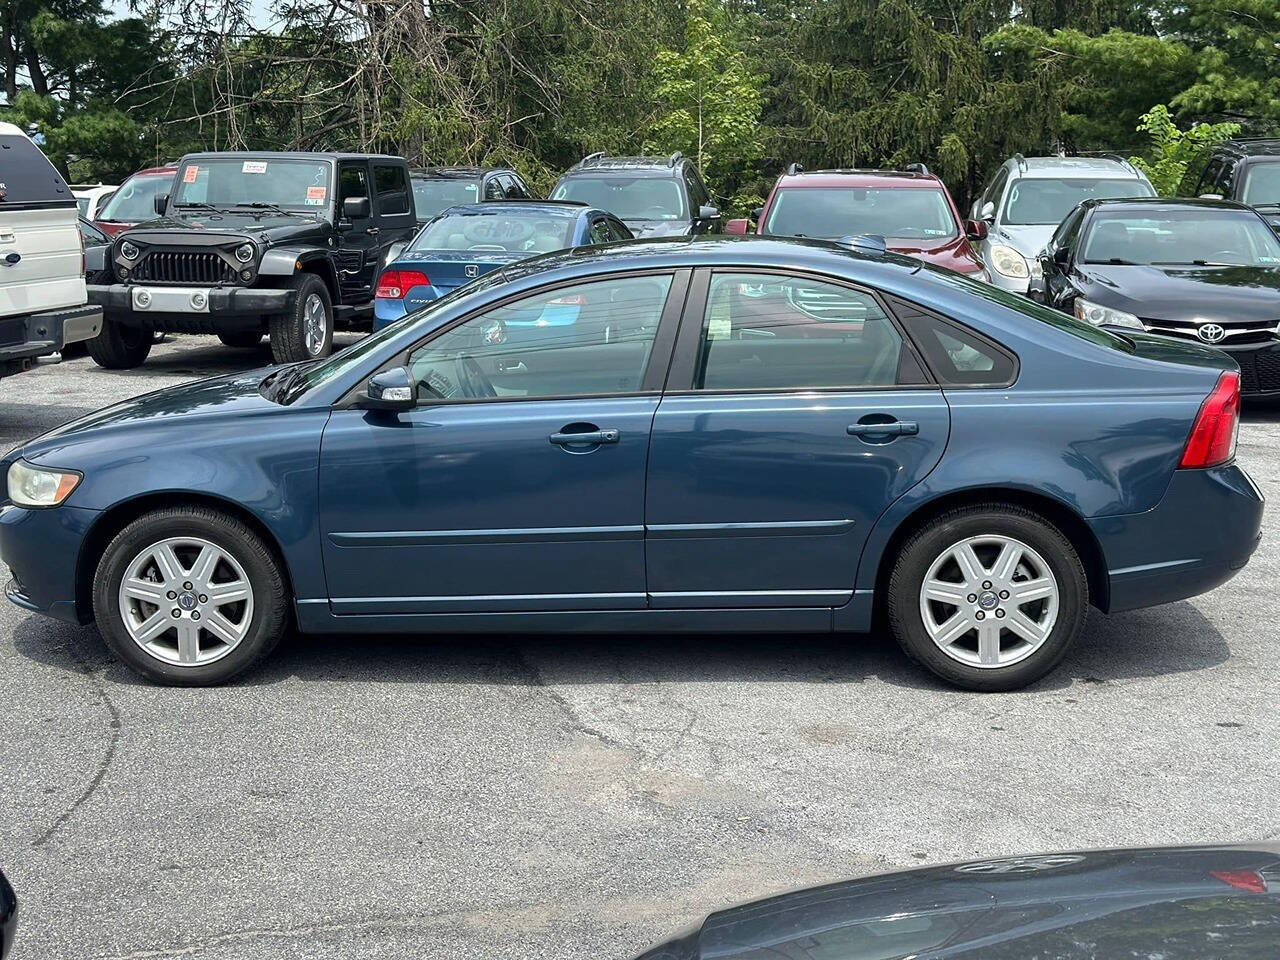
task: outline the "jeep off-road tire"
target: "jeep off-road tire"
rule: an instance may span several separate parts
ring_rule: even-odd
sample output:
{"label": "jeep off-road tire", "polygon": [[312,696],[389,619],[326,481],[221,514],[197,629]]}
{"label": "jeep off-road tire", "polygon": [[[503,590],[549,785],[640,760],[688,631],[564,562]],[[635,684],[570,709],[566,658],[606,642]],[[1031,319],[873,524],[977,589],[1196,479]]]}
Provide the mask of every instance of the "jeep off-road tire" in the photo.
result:
{"label": "jeep off-road tire", "polygon": [[151,331],[140,327],[126,325],[104,318],[101,330],[96,336],[84,341],[86,350],[95,363],[106,369],[127,369],[139,366],[146,360],[153,344],[153,335]]}
{"label": "jeep off-road tire", "polygon": [[277,363],[290,363],[326,357],[332,350],[334,330],[334,312],[329,292],[324,282],[314,274],[300,274],[290,279],[290,287],[296,292],[293,307],[289,312],[272,317],[270,325],[270,341],[273,360]]}

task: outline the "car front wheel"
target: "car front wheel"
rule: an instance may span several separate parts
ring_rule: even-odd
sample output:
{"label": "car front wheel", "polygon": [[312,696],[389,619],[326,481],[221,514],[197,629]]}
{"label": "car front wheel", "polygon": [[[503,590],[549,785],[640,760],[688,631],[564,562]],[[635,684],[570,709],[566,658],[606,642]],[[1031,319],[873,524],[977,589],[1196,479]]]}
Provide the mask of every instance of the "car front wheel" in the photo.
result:
{"label": "car front wheel", "polygon": [[888,602],[890,627],[905,652],[938,676],[957,686],[978,691],[1016,690],[1047,674],[1059,664],[1087,620],[1088,580],[1079,558],[1067,537],[1036,514],[1016,506],[992,504],[963,508],[946,513],[907,540],[899,554],[890,577]]}
{"label": "car front wheel", "polygon": [[270,324],[270,342],[273,359],[276,363],[299,362],[327,356],[332,352],[334,329],[333,307],[328,289],[323,281],[315,274],[299,274],[289,282],[295,293],[293,309],[288,313],[274,317]]}
{"label": "car front wheel", "polygon": [[98,627],[112,651],[136,671],[161,683],[177,685],[214,685],[228,680],[270,653],[285,632],[288,597],[280,565],[272,552],[254,531],[235,517],[203,507],[178,507],[151,511],[129,524],[111,540],[97,566],[92,603]]}

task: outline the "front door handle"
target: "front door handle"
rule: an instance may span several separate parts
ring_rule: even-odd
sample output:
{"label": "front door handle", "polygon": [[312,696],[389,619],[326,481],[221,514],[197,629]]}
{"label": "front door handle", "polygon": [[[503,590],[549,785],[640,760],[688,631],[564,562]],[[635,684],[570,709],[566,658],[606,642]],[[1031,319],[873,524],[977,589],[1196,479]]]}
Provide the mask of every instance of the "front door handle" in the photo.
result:
{"label": "front door handle", "polygon": [[620,436],[620,431],[616,429],[600,429],[595,431],[583,432],[556,432],[549,436],[550,443],[560,446],[579,446],[607,444],[615,444],[619,442]]}
{"label": "front door handle", "polygon": [[861,437],[872,436],[882,437],[916,435],[920,432],[918,422],[910,421],[892,421],[890,422],[857,423],[847,426],[846,431],[848,435]]}

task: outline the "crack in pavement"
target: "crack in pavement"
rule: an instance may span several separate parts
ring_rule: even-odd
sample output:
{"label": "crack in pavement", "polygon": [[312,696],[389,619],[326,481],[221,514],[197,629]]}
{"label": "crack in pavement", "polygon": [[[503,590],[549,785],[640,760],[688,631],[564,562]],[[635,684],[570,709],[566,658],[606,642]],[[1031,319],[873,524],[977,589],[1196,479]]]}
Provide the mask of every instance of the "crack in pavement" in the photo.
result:
{"label": "crack in pavement", "polygon": [[115,757],[120,737],[121,719],[119,711],[109,695],[101,678],[78,650],[72,647],[71,652],[80,665],[82,674],[88,679],[101,705],[105,707],[108,715],[108,728],[110,732],[106,750],[87,786],[71,805],[67,807],[39,837],[32,842],[31,847],[37,849],[46,845],[49,841],[93,795],[98,789]]}
{"label": "crack in pavement", "polygon": [[539,668],[531,662],[520,648],[514,648],[511,653],[517,673],[521,674],[529,684],[543,692],[559,709],[569,722],[571,729],[611,746],[639,754],[639,749],[635,745],[624,742],[597,728],[591,726],[581,719],[576,710],[569,700],[547,683]]}

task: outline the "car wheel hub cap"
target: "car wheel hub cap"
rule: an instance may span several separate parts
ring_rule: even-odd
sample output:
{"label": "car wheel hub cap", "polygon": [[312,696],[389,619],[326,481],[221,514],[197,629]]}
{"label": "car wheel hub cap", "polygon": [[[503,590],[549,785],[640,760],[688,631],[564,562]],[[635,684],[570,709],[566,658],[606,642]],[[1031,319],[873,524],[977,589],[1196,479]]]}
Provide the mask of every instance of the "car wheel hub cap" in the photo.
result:
{"label": "car wheel hub cap", "polygon": [[223,658],[247,637],[253,616],[253,591],[243,567],[229,552],[209,541],[194,536],[162,539],[139,552],[127,566],[118,593],[121,619],[128,635],[146,654],[165,663],[185,667],[202,666]]}
{"label": "car wheel hub cap", "polygon": [[310,355],[317,355],[322,349],[324,344],[326,331],[326,317],[323,303],[320,297],[313,293],[306,298],[304,309],[304,337],[306,349]]}
{"label": "car wheel hub cap", "polygon": [[1043,557],[1026,543],[1001,535],[983,535],[962,540],[943,551],[929,567],[920,590],[920,613],[927,633],[940,650],[949,657],[966,665],[989,669],[1010,666],[1029,657],[1047,641],[1055,625],[1061,596],[1054,574]]}

